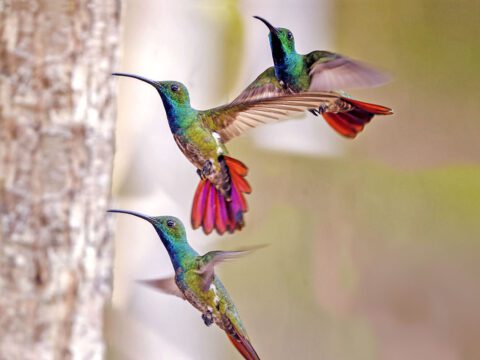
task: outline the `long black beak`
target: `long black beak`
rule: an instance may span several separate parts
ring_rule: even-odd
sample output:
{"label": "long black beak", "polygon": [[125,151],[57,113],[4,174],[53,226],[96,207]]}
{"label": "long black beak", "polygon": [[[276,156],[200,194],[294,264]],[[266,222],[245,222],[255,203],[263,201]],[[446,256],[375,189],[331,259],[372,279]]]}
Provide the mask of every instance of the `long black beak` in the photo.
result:
{"label": "long black beak", "polygon": [[269,29],[271,33],[276,34],[278,33],[278,30],[265,19],[261,17],[257,16],[252,16],[255,18],[263,22]]}
{"label": "long black beak", "polygon": [[159,86],[158,82],[148,79],[144,77],[133,74],[127,73],[114,72],[116,73],[112,73],[112,75],[117,76],[121,76],[134,78],[140,80],[149,84],[155,87],[156,88],[160,87]]}
{"label": "long black beak", "polygon": [[115,213],[122,213],[132,215],[143,219],[151,223],[152,223],[153,219],[152,217],[136,212],[132,211],[116,209],[110,209],[106,211],[108,212]]}

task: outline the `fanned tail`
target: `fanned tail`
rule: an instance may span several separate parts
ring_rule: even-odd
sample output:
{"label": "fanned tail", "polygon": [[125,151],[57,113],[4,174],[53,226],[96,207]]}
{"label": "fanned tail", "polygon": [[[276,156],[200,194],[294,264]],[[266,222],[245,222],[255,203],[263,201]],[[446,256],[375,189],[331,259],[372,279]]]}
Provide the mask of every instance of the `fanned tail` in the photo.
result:
{"label": "fanned tail", "polygon": [[360,132],[361,132],[366,124],[376,115],[389,115],[394,114],[390,108],[379,105],[359,101],[346,98],[341,98],[345,101],[354,106],[354,107],[350,112],[334,113],[326,112],[322,114],[324,118],[330,126],[340,134],[346,137],[353,138]]}
{"label": "fanned tail", "polygon": [[206,234],[210,234],[215,229],[221,236],[227,231],[232,234],[235,230],[241,230],[244,225],[243,214],[248,211],[248,207],[244,195],[251,192],[251,187],[244,178],[247,174],[248,170],[246,166],[238,160],[225,156],[225,163],[229,171],[230,177],[231,189],[230,198],[228,199],[208,180],[201,180],[198,185],[193,201],[191,217],[192,227],[195,229],[201,226]]}
{"label": "fanned tail", "polygon": [[248,339],[236,333],[235,334],[231,334],[227,333],[228,338],[235,347],[244,358],[244,359],[249,360],[260,360],[260,358],[251,344]]}

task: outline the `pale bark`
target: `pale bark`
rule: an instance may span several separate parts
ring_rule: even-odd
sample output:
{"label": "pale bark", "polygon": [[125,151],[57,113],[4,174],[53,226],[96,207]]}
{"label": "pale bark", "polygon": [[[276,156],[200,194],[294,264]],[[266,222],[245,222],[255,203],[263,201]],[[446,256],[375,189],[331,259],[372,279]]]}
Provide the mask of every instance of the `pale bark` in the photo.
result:
{"label": "pale bark", "polygon": [[0,359],[95,359],[104,357],[103,324],[103,309],[111,294],[113,249],[110,226],[105,212],[109,200],[114,144],[115,105],[113,99],[113,82],[109,74],[117,62],[117,48],[120,7],[119,1],[0,1]]}

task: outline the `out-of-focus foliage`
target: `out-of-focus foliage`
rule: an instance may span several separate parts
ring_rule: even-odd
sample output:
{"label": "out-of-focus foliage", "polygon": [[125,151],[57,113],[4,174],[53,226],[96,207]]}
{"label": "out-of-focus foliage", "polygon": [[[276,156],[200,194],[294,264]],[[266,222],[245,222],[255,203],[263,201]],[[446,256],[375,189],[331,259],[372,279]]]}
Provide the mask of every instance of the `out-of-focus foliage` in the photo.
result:
{"label": "out-of-focus foliage", "polygon": [[[362,138],[359,142],[370,157],[382,159],[400,166],[427,166],[443,164],[479,162],[480,156],[480,143],[478,139],[480,130],[478,98],[480,94],[480,68],[477,64],[480,54],[478,43],[480,36],[479,16],[480,12],[480,1],[426,0],[417,1],[371,0],[366,1],[342,0],[335,3],[336,30],[334,34],[339,51],[385,66],[394,74],[395,82],[385,88],[371,90],[366,93],[373,98],[380,99],[393,106],[397,115],[395,126],[376,127],[369,130],[368,138]],[[383,148],[381,152],[373,151],[379,147]]]}
{"label": "out-of-focus foliage", "polygon": [[[213,81],[209,84],[214,87],[222,94],[229,94],[236,85],[240,74],[240,70],[242,66],[242,58],[244,46],[244,40],[243,21],[240,11],[238,1],[234,0],[215,0],[217,1],[200,2],[198,7],[200,16],[204,17],[205,20],[213,23],[216,30],[217,36],[221,51],[208,55],[214,57],[220,57],[220,65],[217,69],[219,76],[216,76],[216,81]],[[227,101],[228,99],[225,95],[220,97],[220,101]]]}

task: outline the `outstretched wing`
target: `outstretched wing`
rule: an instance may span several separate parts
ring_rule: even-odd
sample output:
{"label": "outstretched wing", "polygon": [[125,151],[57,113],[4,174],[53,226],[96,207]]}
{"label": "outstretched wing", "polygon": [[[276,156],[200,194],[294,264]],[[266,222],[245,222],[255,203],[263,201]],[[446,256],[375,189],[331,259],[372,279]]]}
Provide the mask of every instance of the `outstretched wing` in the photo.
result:
{"label": "outstretched wing", "polygon": [[177,296],[185,300],[185,298],[183,294],[178,287],[173,276],[168,278],[164,278],[144,280],[138,280],[137,282],[148,286],[158,291],[171,295]]}
{"label": "outstretched wing", "polygon": [[[391,78],[388,74],[362,62],[351,59],[341,55],[326,51],[313,51],[305,56],[305,63],[308,69],[311,80],[309,91],[333,91],[341,89],[360,88],[379,86],[388,82]],[[236,98],[231,102],[234,104],[267,98],[292,94],[292,89],[282,87],[275,75],[274,67],[269,67],[262,73]]]}
{"label": "outstretched wing", "polygon": [[342,89],[372,87],[384,84],[390,80],[390,76],[364,63],[345,57],[341,55],[325,51],[314,51],[304,56],[307,65],[311,79],[309,91],[332,91]]}
{"label": "outstretched wing", "polygon": [[204,125],[212,131],[218,133],[224,143],[250,129],[266,123],[275,122],[300,114],[310,109],[318,109],[320,106],[328,108],[341,98],[338,94],[326,92],[305,92],[289,95],[284,95],[265,98],[236,103],[233,102],[227,105],[200,112],[200,118]]}
{"label": "outstretched wing", "polygon": [[215,274],[214,270],[215,266],[222,262],[234,259],[248,254],[256,250],[265,246],[264,244],[260,246],[252,247],[231,251],[211,251],[197,258],[198,264],[198,269],[195,271],[202,276],[202,290],[207,291],[211,284],[214,278]]}

